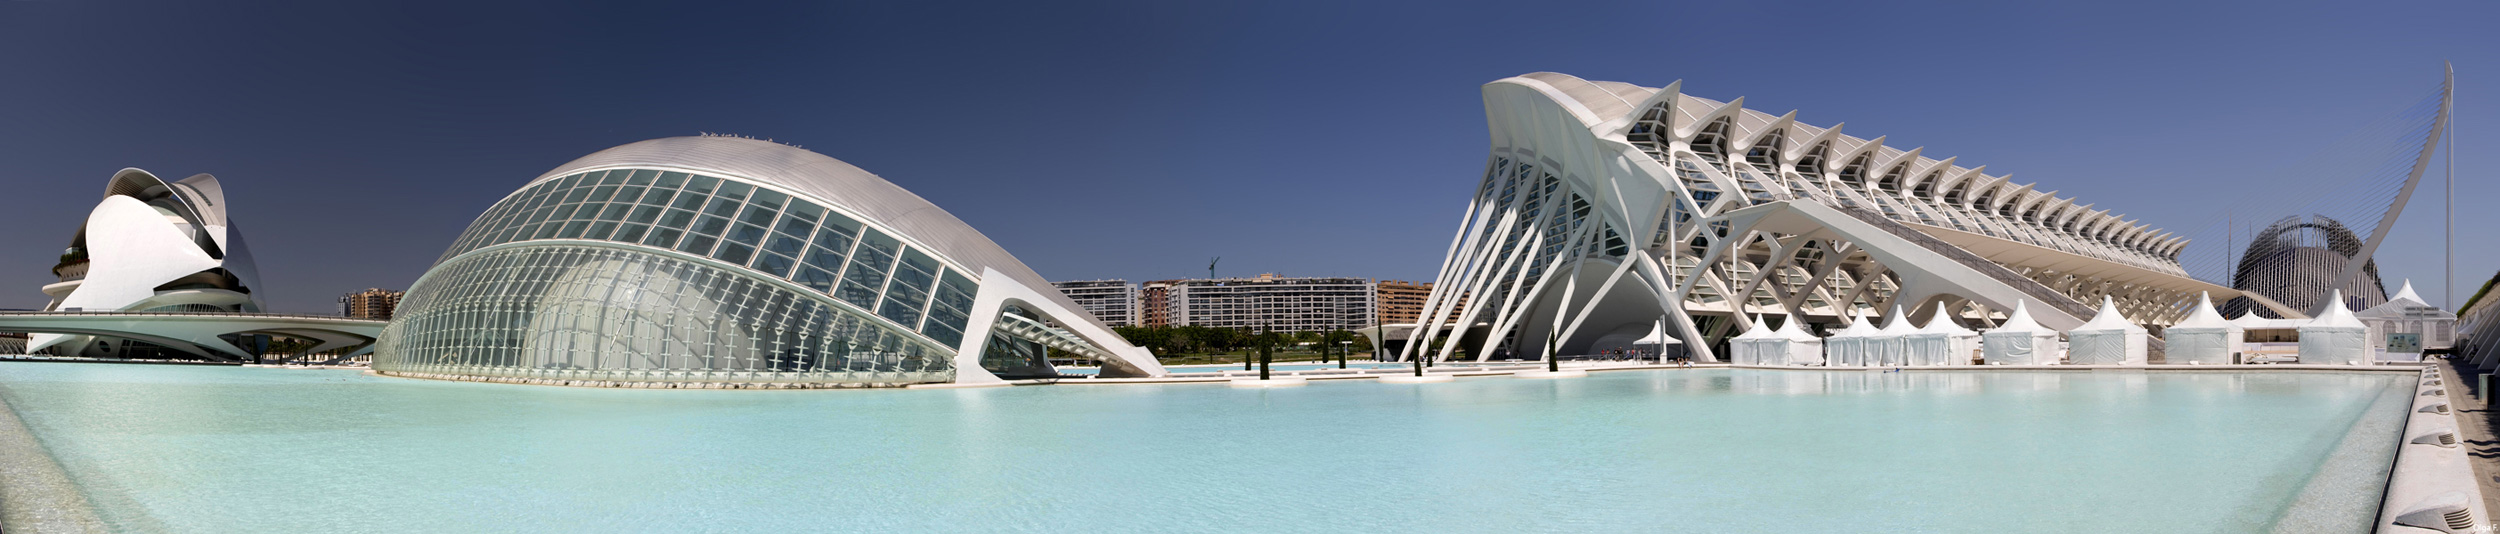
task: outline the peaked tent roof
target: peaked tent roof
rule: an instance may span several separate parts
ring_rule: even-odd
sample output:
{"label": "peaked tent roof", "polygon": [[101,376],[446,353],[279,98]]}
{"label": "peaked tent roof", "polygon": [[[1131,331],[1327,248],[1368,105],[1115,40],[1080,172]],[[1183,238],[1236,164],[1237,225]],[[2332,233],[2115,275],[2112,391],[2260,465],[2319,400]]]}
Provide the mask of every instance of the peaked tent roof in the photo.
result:
{"label": "peaked tent roof", "polygon": [[2044,333],[2053,334],[2057,331],[2041,326],[2031,317],[2027,310],[2027,299],[2017,300],[2017,306],[2009,315],[2008,319],[1998,327],[1987,331],[1987,333],[2007,332],[2012,333]]}
{"label": "peaked tent roof", "polygon": [[1787,316],[1783,324],[1775,333],[1787,339],[1801,341],[1812,341],[1821,339],[1805,331],[1799,326],[1801,322],[1797,317],[1792,314]]}
{"label": "peaked tent roof", "polygon": [[2224,319],[2212,305],[2209,293],[2201,293],[2198,304],[2185,319],[2168,328],[2173,329],[2187,328],[2192,329],[2221,329],[2244,330],[2243,326],[2236,322]]}
{"label": "peaked tent roof", "polygon": [[2069,331],[2103,331],[2148,332],[2144,328],[2131,322],[2115,306],[2113,297],[2105,295],[2103,303],[2093,319]]}
{"label": "peaked tent roof", "polygon": [[1897,335],[1904,335],[1918,332],[1919,328],[1912,325],[1910,319],[1901,306],[1897,304],[1893,307],[1892,314],[1887,316],[1888,324],[1880,329],[1879,334],[1888,336]]}
{"label": "peaked tent roof", "polygon": [[1844,337],[1866,337],[1880,333],[1879,329],[1867,322],[1865,315],[1857,315],[1846,328],[1831,337],[1837,338]]}
{"label": "peaked tent roof", "polygon": [[2336,328],[2367,329],[2366,325],[2358,320],[2342,303],[2342,297],[2339,289],[2331,291],[2324,312],[2317,318],[2299,327],[2304,330],[2314,328]]}
{"label": "peaked tent roof", "polygon": [[1753,316],[1749,329],[1730,339],[1758,339],[1779,337],[1768,325],[1759,314]]}
{"label": "peaked tent roof", "polygon": [[1962,327],[1954,321],[1943,307],[1939,306],[1934,317],[1924,326],[1916,332],[1922,334],[1942,334],[1958,336],[1964,336],[1977,335],[1974,331]]}
{"label": "peaked tent roof", "polygon": [[[1654,324],[1652,332],[1634,342],[1634,344],[1651,344],[1655,345],[1672,344],[1681,344],[1681,341],[1666,334],[1662,324]],[[1762,330],[1767,331],[1767,329],[1757,326],[1756,330]],[[1748,334],[1754,332],[1749,329]],[[1740,334],[1739,338],[1744,337]]]}

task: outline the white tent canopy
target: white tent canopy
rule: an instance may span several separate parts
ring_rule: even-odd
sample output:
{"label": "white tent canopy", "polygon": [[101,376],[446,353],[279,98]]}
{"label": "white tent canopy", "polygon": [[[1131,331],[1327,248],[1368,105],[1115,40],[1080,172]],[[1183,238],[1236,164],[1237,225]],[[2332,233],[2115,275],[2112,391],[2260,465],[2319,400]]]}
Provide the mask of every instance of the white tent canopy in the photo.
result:
{"label": "white tent canopy", "polygon": [[2366,362],[2369,358],[2368,327],[2343,306],[2340,290],[2333,290],[2327,300],[2325,310],[2317,318],[2299,327],[2299,362],[2303,364],[2337,364]]}
{"label": "white tent canopy", "polygon": [[1907,365],[1918,366],[1965,365],[1969,363],[1974,352],[1978,350],[1980,344],[1979,334],[1957,325],[1943,306],[1939,306],[1934,317],[1924,327],[1906,336]]}
{"label": "white tent canopy", "polygon": [[2018,300],[2017,305],[2003,324],[1982,334],[1985,362],[1992,365],[2045,365],[2059,363],[2063,355],[2058,346],[2056,331],[2039,325],[2027,312],[2027,301]]}
{"label": "white tent canopy", "polygon": [[1821,365],[1825,364],[1823,339],[1815,337],[1802,329],[1800,320],[1794,315],[1785,316],[1783,324],[1775,331],[1776,341],[1766,354],[1775,353],[1780,357],[1779,365]]}
{"label": "white tent canopy", "polygon": [[1869,338],[1875,335],[1879,330],[1867,322],[1863,315],[1858,315],[1846,328],[1825,340],[1825,350],[1833,366],[1864,366],[1875,364],[1870,361]]}
{"label": "white tent canopy", "polygon": [[1730,362],[1739,365],[1782,365],[1784,360],[1778,352],[1784,345],[1771,341],[1780,338],[1767,325],[1760,316],[1755,315],[1746,331],[1729,339],[1731,353]]}
{"label": "white tent canopy", "polygon": [[2380,361],[2419,361],[2423,349],[2453,348],[2458,315],[2427,303],[2415,293],[2408,279],[2397,294],[2385,303],[2353,314],[2369,329],[2367,337],[2372,354]]}
{"label": "white tent canopy", "polygon": [[2234,364],[2234,356],[2241,351],[2244,329],[2233,321],[2224,320],[2212,305],[2209,294],[2201,295],[2198,304],[2185,319],[2165,329],[2164,335],[2168,362],[2190,364]]}
{"label": "white tent canopy", "polygon": [[2149,363],[2149,331],[2127,319],[2114,303],[2114,298],[2104,295],[2104,302],[2093,319],[2069,332],[2069,362],[2080,365],[2144,365]]}
{"label": "white tent canopy", "polygon": [[1917,331],[1902,307],[1896,304],[1886,318],[1888,324],[1863,342],[1871,359],[1869,365],[1888,366],[1900,366],[1908,364],[1908,340],[1906,336]]}

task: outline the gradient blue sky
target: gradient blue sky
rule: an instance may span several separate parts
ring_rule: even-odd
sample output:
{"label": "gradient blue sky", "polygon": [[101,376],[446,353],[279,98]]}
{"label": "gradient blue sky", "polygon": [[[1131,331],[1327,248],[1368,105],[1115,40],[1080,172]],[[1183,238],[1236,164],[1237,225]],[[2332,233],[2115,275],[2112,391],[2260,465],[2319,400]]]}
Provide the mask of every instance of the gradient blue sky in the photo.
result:
{"label": "gradient blue sky", "polygon": [[[40,307],[50,266],[115,170],[137,166],[173,179],[203,172],[220,176],[260,262],[276,311],[325,312],[343,291],[408,286],[475,215],[526,180],[578,156],[630,141],[711,131],[794,142],[875,172],[957,214],[1052,280],[1202,276],[1207,257],[1224,256],[1220,272],[1430,279],[1485,158],[1481,83],[1537,70],[1656,86],[1683,79],[1688,93],[1778,112],[1950,156],[2181,231],[2208,220],[2218,200],[2255,186],[2360,124],[2393,114],[2435,88],[2442,59],[2459,70],[2460,197],[2457,293],[2467,293],[2500,266],[2492,170],[2499,167],[2500,57],[2500,4],[2489,2],[2204,3],[1643,3],[1049,2],[848,4],[610,3],[568,6],[489,2],[251,4],[244,2],[0,2],[0,216],[0,308]],[[2438,301],[2440,193],[2429,180],[2378,259],[2389,280],[2411,276]]]}

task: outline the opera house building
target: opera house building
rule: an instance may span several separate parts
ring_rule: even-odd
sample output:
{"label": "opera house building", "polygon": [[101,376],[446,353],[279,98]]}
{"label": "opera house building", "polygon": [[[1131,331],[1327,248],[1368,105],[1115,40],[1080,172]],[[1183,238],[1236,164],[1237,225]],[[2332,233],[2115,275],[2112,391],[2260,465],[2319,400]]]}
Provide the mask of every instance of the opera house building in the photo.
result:
{"label": "opera house building", "polygon": [[1162,376],[1164,371],[1148,351],[1127,343],[1002,248],[946,211],[867,171],[815,152],[768,141],[726,136],[650,139],[589,154],[532,179],[479,216],[409,291],[375,348],[374,370],[395,376],[610,387],[858,387],[940,383],[983,384],[1024,377],[1057,376],[1045,355],[1051,349],[1102,362],[1104,376]]}

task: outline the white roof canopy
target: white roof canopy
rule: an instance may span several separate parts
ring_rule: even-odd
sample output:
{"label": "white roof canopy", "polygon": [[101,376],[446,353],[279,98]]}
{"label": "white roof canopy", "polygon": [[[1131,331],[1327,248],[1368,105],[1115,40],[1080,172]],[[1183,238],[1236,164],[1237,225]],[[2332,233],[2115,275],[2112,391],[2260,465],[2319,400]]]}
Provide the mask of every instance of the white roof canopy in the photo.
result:
{"label": "white roof canopy", "polygon": [[2070,331],[2103,331],[2148,332],[2145,328],[2133,323],[2125,317],[2121,311],[2116,308],[2113,297],[2105,295],[2103,303],[2094,318]]}
{"label": "white roof canopy", "polygon": [[2041,326],[2031,317],[2027,310],[2027,300],[2017,300],[2017,306],[2009,314],[2008,319],[1998,327],[1987,331],[1991,333],[2002,332],[2020,332],[2053,334],[2057,331]]}
{"label": "white roof canopy", "polygon": [[2212,305],[2209,293],[2200,295],[2200,299],[2197,305],[2185,319],[2171,326],[2170,329],[2193,328],[2231,329],[2236,330],[2245,328],[2235,322],[2224,319]]}

